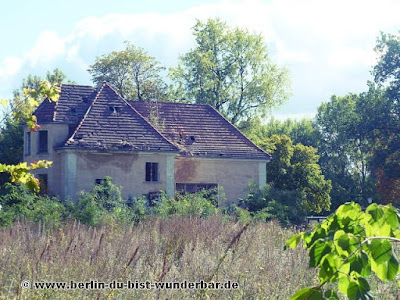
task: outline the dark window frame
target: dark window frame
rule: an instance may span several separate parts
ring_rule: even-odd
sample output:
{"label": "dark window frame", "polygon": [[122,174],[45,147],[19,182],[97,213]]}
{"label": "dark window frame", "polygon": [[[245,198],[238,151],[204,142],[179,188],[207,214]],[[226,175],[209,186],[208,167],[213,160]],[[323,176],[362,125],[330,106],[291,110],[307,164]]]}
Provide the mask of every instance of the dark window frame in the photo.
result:
{"label": "dark window frame", "polygon": [[145,167],[145,181],[148,182],[159,182],[159,163],[157,162],[146,162]]}
{"label": "dark window frame", "polygon": [[30,155],[31,153],[31,132],[26,132],[25,139],[25,155]]}
{"label": "dark window frame", "polygon": [[39,130],[38,133],[38,153],[48,153],[48,131],[46,130]]}
{"label": "dark window frame", "polygon": [[48,174],[44,173],[42,174],[38,174],[37,177],[39,181],[40,193],[41,194],[47,194],[48,190]]}

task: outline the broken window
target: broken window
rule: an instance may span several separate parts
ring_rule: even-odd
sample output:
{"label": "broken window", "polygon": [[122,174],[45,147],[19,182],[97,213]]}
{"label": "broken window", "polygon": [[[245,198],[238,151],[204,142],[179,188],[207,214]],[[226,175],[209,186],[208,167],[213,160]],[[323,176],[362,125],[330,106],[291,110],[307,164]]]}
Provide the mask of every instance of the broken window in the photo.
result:
{"label": "broken window", "polygon": [[112,114],[114,114],[118,115],[120,111],[120,107],[114,106],[109,106],[109,110],[110,110]]}
{"label": "broken window", "polygon": [[158,181],[158,166],[159,164],[155,162],[146,162],[146,182],[153,182]]}
{"label": "broken window", "polygon": [[48,131],[46,130],[42,130],[40,131],[39,132],[39,138],[38,149],[38,153],[47,153],[48,151]]}

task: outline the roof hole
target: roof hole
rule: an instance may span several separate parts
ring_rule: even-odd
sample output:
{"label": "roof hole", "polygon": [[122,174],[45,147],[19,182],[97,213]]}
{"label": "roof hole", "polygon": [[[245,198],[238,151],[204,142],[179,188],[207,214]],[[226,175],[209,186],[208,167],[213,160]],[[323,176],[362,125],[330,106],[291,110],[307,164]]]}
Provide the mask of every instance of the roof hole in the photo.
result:
{"label": "roof hole", "polygon": [[114,106],[109,106],[109,110],[114,114],[118,114],[120,110],[120,107]]}

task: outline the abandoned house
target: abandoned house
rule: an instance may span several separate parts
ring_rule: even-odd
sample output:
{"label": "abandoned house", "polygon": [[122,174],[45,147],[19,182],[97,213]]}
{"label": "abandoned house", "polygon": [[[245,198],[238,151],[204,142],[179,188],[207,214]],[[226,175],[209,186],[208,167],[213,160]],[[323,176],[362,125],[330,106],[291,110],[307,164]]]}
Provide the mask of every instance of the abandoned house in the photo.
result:
{"label": "abandoned house", "polygon": [[266,163],[271,159],[270,155],[257,147],[212,107],[207,105],[161,102],[126,101],[108,83],[103,83],[100,87],[96,88],[90,86],[62,84],[59,101],[55,102],[44,101],[35,112],[40,129],[36,132],[30,132],[26,126],[24,132],[24,161],[31,162],[44,159],[53,161],[53,165],[47,169],[36,170],[35,174],[46,188],[49,194],[60,195],[62,199],[76,199],[78,191],[90,191],[96,183],[106,176],[111,176],[115,184],[123,187],[122,194],[126,200],[128,196],[153,195],[162,190],[169,196],[173,196],[176,191],[194,192],[204,188],[222,187],[228,202],[234,201],[238,198],[245,196],[244,190],[251,181],[262,187],[266,182]]}

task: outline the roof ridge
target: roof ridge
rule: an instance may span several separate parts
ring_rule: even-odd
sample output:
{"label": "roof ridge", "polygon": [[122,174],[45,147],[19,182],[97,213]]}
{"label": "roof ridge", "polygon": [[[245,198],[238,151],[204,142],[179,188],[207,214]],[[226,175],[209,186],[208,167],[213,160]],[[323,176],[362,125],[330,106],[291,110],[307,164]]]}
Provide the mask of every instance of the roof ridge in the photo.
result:
{"label": "roof ridge", "polygon": [[[110,85],[106,82],[103,83],[105,84],[115,92],[119,98],[123,101],[146,123],[154,130],[166,141],[171,145],[178,150],[181,150],[177,147],[167,138],[155,127],[143,116],[125,99]],[[142,101],[145,102],[147,101]]]}
{"label": "roof ridge", "polygon": [[73,86],[77,86],[90,87],[94,89],[96,88],[91,85],[86,85],[71,83],[62,83],[62,85]]}
{"label": "roof ridge", "polygon": [[206,106],[210,107],[213,111],[219,115],[222,119],[232,127],[233,127],[235,131],[245,138],[245,140],[260,151],[266,154],[272,159],[272,157],[270,154],[259,147],[253,142],[244,134],[235,126],[228,120],[215,108],[209,104],[206,104]]}
{"label": "roof ridge", "polygon": [[194,103],[182,102],[164,101],[156,101],[156,102],[141,100],[130,100],[128,101],[135,102],[140,102],[145,103],[149,102],[162,105],[166,104],[169,105],[183,105],[198,106],[205,107],[209,105],[210,104]]}
{"label": "roof ridge", "polygon": [[103,83],[99,90],[94,98],[94,99],[91,103],[79,124],[74,131],[74,133],[67,139],[73,139],[87,117],[92,108],[94,104],[98,98],[105,85],[105,83]]}

